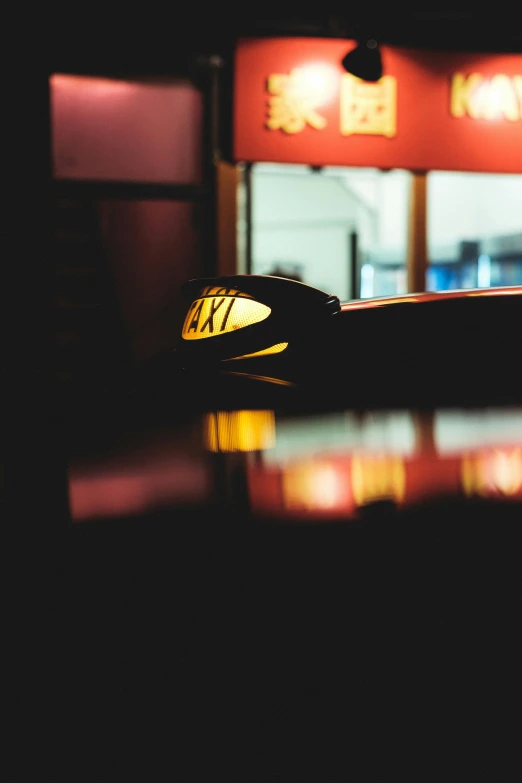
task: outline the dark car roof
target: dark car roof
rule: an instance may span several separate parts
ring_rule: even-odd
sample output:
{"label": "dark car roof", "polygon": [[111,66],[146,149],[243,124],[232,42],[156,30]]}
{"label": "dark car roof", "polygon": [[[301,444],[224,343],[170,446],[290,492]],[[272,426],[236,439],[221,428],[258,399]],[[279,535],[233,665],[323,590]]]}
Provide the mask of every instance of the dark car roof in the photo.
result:
{"label": "dark car roof", "polygon": [[446,291],[424,292],[378,297],[374,297],[362,300],[353,300],[342,303],[342,311],[358,309],[365,309],[401,303],[422,303],[439,301],[446,301],[449,299],[455,299],[460,300],[478,297],[495,298],[505,296],[522,296],[522,286],[502,286],[504,287],[463,289],[450,290]]}
{"label": "dark car roof", "polygon": [[[203,407],[277,407],[308,406],[320,408],[372,407],[511,404],[522,402],[522,377],[519,370],[522,334],[522,286],[404,295],[338,303],[337,311],[331,310],[335,297],[293,281],[284,281],[286,288],[280,298],[270,302],[274,311],[281,307],[283,323],[274,334],[274,342],[283,339],[288,329],[288,347],[275,355],[244,357],[208,353],[213,340],[200,341],[205,345],[186,344],[180,339],[175,353],[158,364],[165,374],[155,377],[156,390],[163,384],[169,385],[168,374],[174,372],[178,389],[189,388],[185,402]],[[281,279],[255,276],[233,276],[209,281],[215,285],[228,285],[249,291],[255,299],[257,284],[262,281],[264,287],[260,299],[281,283]],[[247,326],[239,354],[250,354]],[[273,340],[270,333],[257,339],[254,349]],[[326,314],[320,313],[325,301],[330,309]],[[306,300],[300,297],[304,289],[309,289]],[[193,293],[199,282],[191,281]]]}

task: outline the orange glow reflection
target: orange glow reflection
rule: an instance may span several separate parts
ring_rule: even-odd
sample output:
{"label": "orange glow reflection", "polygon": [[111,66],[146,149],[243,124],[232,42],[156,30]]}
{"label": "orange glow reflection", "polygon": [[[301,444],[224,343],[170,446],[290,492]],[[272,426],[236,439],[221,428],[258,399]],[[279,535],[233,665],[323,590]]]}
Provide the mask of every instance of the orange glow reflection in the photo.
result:
{"label": "orange glow reflection", "polygon": [[[282,435],[270,459],[246,463],[251,509],[262,514],[306,522],[356,519],[365,506],[381,501],[393,501],[398,508],[410,507],[440,498],[491,497],[499,501],[522,500],[522,447],[518,417],[509,418],[511,429],[505,432],[506,421],[484,416],[482,431],[475,420],[473,437],[467,432],[457,432],[454,446],[445,451],[437,448],[433,438],[433,418],[419,418],[415,425],[421,429],[415,449],[405,453],[398,450],[398,443],[393,450],[354,448],[348,439],[344,451],[338,442],[329,441],[326,428],[323,442],[319,430],[315,430],[315,437],[307,441],[304,437],[292,452]],[[498,441],[490,445],[493,424]],[[515,440],[507,443],[501,439],[507,435]],[[451,426],[451,416],[446,423]]]}
{"label": "orange glow reflection", "polygon": [[352,505],[350,488],[345,474],[330,462],[312,461],[295,464],[283,471],[282,478],[282,497],[284,506],[289,510],[320,511],[327,512],[345,510]]}
{"label": "orange glow reflection", "polygon": [[391,499],[401,503],[405,497],[406,475],[403,459],[391,457],[371,457],[354,455],[352,462],[352,481],[355,503],[360,506],[380,500]]}
{"label": "orange glow reflection", "polygon": [[522,490],[522,448],[516,448],[508,450],[496,449],[492,451],[486,451],[465,457],[462,463],[462,483],[464,491],[469,496],[478,495],[482,496],[495,495],[513,496]]}
{"label": "orange glow reflection", "polygon": [[245,410],[228,412],[224,411],[207,414],[203,421],[205,447],[212,452],[244,452],[261,450],[273,447],[275,443],[275,419],[274,412],[269,410],[260,411]]}

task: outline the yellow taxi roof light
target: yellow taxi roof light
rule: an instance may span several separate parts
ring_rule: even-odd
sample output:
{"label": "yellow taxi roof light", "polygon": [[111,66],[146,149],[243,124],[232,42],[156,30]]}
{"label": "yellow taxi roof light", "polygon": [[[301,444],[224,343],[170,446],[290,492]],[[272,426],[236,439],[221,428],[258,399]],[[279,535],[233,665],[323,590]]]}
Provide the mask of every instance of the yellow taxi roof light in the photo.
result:
{"label": "yellow taxi roof light", "polygon": [[217,336],[231,332],[262,321],[270,315],[271,308],[234,289],[207,287],[200,293],[199,297],[191,303],[182,328],[182,339],[187,340],[199,340]]}

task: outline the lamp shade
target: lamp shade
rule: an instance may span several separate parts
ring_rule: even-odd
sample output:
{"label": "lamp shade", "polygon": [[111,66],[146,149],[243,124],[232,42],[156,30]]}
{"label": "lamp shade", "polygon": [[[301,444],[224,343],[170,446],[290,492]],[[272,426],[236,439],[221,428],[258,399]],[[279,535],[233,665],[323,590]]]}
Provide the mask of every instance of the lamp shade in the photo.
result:
{"label": "lamp shade", "polygon": [[346,54],[342,61],[343,68],[349,73],[365,81],[374,82],[378,81],[383,75],[383,71],[381,54],[376,40],[372,38],[363,43],[359,43],[356,47]]}

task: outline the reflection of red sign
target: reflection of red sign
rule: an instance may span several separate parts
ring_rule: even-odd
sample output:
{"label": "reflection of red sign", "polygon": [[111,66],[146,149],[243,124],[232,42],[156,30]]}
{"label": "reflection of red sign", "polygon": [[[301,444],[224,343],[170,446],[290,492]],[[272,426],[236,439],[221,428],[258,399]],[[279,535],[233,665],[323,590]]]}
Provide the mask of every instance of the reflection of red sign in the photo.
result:
{"label": "reflection of red sign", "polygon": [[241,40],[237,46],[235,72],[234,155],[236,160],[299,163],[314,165],[339,165],[420,170],[455,170],[491,172],[522,173],[522,54],[498,55],[419,51],[382,46],[384,77],[375,84],[366,83],[345,73],[340,63],[352,43],[345,40],[291,38]]}
{"label": "reflection of red sign", "polygon": [[262,462],[249,464],[247,470],[250,503],[254,512],[283,518],[346,519],[356,515],[358,508],[379,500],[391,499],[401,508],[439,498],[460,497],[493,497],[504,500],[522,500],[522,447],[496,447],[463,454],[440,456],[435,452],[404,458],[398,455],[371,455],[354,453],[343,455],[324,455],[319,458],[303,458],[280,465],[265,466]]}
{"label": "reflection of red sign", "polygon": [[373,134],[393,137],[396,133],[396,78],[391,76],[384,76],[375,84],[365,82],[349,74],[345,74],[340,77],[340,131],[343,135],[360,134]]}
{"label": "reflection of red sign", "polygon": [[511,496],[515,497],[522,495],[522,448],[504,449],[499,448],[494,450],[486,450],[477,454],[468,455],[462,462],[462,481],[464,490],[468,495],[491,496],[501,495],[507,497]]}

